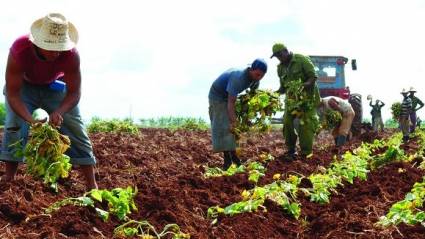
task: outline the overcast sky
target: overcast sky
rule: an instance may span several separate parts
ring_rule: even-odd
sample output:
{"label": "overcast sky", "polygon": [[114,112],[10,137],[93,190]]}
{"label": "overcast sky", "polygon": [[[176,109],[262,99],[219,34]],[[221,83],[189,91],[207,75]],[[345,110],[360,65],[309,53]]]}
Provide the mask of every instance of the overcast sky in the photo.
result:
{"label": "overcast sky", "polygon": [[[370,107],[366,105],[366,95],[371,94],[387,103],[383,110],[384,118],[390,117],[390,104],[401,100],[400,89],[414,86],[425,103],[425,37],[424,33],[425,13],[425,0],[359,0],[355,1],[333,0],[261,0],[216,0],[212,1],[192,0],[121,1],[79,0],[30,0],[25,1],[9,1],[1,7],[0,23],[0,72],[4,75],[9,47],[18,36],[28,33],[32,22],[50,12],[61,12],[76,25],[81,37],[77,47],[80,53],[83,82],[81,105],[83,118],[87,120],[94,116],[105,118],[122,118],[131,116],[135,119],[165,116],[187,116],[208,118],[208,93],[211,83],[226,69],[234,67],[245,67],[257,57],[265,59],[269,65],[269,71],[261,82],[260,88],[277,89],[279,84],[276,72],[277,58],[269,59],[273,43],[283,41],[292,52],[310,55],[339,55],[357,59],[358,71],[353,72],[346,66],[346,81],[352,91],[363,94],[365,107],[364,116],[369,117]],[[425,120],[425,108],[417,112]],[[4,86],[4,76],[0,82]]]}

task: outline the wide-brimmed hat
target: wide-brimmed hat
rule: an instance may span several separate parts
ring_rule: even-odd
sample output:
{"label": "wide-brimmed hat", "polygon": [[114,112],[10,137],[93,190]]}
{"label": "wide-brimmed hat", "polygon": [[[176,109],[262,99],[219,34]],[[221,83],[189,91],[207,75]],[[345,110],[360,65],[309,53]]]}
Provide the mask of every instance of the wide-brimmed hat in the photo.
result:
{"label": "wide-brimmed hat", "polygon": [[401,94],[408,94],[409,92],[405,90],[407,89],[403,88],[401,92]]}
{"label": "wide-brimmed hat", "polygon": [[55,51],[66,51],[74,48],[78,41],[78,33],[74,25],[65,18],[62,14],[56,13],[50,13],[44,17],[37,20],[31,25],[30,41],[34,43],[38,47],[46,50]]}
{"label": "wide-brimmed hat", "polygon": [[410,87],[409,92],[416,93],[414,92],[418,92],[413,88],[415,87]]}

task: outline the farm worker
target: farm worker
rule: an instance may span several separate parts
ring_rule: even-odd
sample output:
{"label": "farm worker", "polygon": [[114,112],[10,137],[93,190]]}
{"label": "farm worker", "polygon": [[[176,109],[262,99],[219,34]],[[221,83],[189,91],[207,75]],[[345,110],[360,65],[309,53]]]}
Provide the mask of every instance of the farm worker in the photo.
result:
{"label": "farm worker", "polygon": [[0,159],[6,163],[6,171],[2,180],[9,181],[13,180],[18,168],[18,163],[23,162],[23,158],[17,158],[13,153],[13,148],[8,147],[22,138],[25,144],[27,138],[30,125],[39,122],[44,122],[48,119],[37,120],[32,117],[33,111],[40,107],[49,114],[49,124],[56,126],[62,134],[69,136],[71,141],[71,147],[66,153],[71,159],[72,164],[80,165],[81,171],[86,180],[86,184],[89,189],[97,188],[94,173],[94,166],[96,162],[91,143],[85,130],[81,118],[78,104],[81,96],[81,78],[79,54],[75,47],[78,40],[78,33],[74,25],[59,13],[50,13],[43,18],[36,20],[31,27],[30,34],[19,37],[11,46],[9,53],[6,70],[6,81],[5,94],[6,118]]}
{"label": "farm worker", "polygon": [[375,104],[372,103],[372,99],[370,99],[370,104],[369,104],[372,108],[371,112],[370,112],[372,116],[372,122],[373,130],[376,131],[380,128],[381,131],[383,131],[384,126],[381,114],[381,110],[384,105],[385,107],[385,103],[381,101],[378,98],[375,102]]}
{"label": "farm worker", "polygon": [[399,118],[399,124],[403,134],[403,142],[407,142],[409,138],[410,128],[410,122],[409,117],[413,108],[412,107],[412,101],[410,97],[409,96],[409,92],[404,89],[403,89],[401,93],[403,97],[403,100],[401,104],[401,110]]}
{"label": "farm worker", "polygon": [[416,92],[416,91],[412,86],[409,90],[409,98],[411,99],[412,103],[412,110],[410,114],[410,119],[411,123],[410,128],[410,132],[412,133],[414,132],[416,128],[417,116],[416,111],[417,111],[423,107],[424,107],[424,103],[417,97],[414,95]]}
{"label": "farm worker", "polygon": [[224,156],[223,170],[227,170],[232,163],[232,162],[238,165],[242,164],[236,154],[236,140],[234,134],[232,133],[237,123],[237,119],[235,111],[235,105],[238,94],[248,88],[253,90],[258,88],[259,82],[263,77],[267,71],[267,63],[262,59],[255,59],[249,67],[242,69],[230,69],[221,74],[213,83],[210,89],[208,97],[209,99],[209,113],[211,124],[213,151],[216,152],[223,152]]}
{"label": "farm worker", "polygon": [[[285,104],[285,109],[283,119],[283,134],[288,151],[287,156],[291,159],[295,159],[297,154],[296,151],[296,144],[298,136],[302,157],[308,156],[312,153],[313,139],[317,129],[318,123],[316,106],[317,107],[320,101],[320,97],[318,87],[316,83],[317,77],[313,64],[308,56],[297,54],[290,52],[284,44],[280,43],[275,43],[272,48],[273,53],[271,58],[276,57],[279,61],[277,68],[277,72],[280,82],[280,88],[276,91],[282,94],[286,94],[287,86],[289,82],[301,79],[303,83],[303,91],[307,91],[307,99],[303,99],[310,101],[310,107],[306,108],[294,115],[293,112],[289,112],[288,105]],[[297,128],[297,133],[295,132],[295,128]],[[300,127],[296,127],[297,123]],[[303,123],[298,123],[302,120]]]}
{"label": "farm worker", "polygon": [[321,99],[319,108],[322,112],[326,112],[327,109],[339,111],[342,117],[341,122],[332,132],[337,148],[338,147],[346,143],[346,142],[351,135],[350,128],[351,130],[351,125],[355,115],[355,113],[351,105],[348,101],[338,97],[332,96],[328,96],[330,97],[325,97]]}

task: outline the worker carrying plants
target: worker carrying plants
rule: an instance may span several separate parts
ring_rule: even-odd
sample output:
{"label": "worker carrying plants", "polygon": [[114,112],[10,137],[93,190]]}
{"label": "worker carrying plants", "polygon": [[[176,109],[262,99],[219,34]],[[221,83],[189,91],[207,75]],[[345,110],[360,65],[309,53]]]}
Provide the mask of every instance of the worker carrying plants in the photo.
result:
{"label": "worker carrying plants", "polygon": [[337,111],[341,114],[342,118],[340,123],[332,132],[333,138],[334,136],[335,143],[337,147],[344,145],[351,136],[351,131],[350,131],[353,119],[354,119],[355,113],[351,105],[348,101],[338,97],[332,96],[328,96],[330,97],[325,97],[321,99],[319,109],[322,112],[326,112],[326,110],[333,110]]}
{"label": "worker carrying plants", "polygon": [[91,143],[82,121],[78,104],[81,96],[81,75],[79,54],[75,47],[78,40],[78,33],[74,25],[59,13],[51,13],[42,18],[37,20],[32,24],[30,34],[19,37],[11,46],[6,67],[6,83],[5,92],[6,118],[0,160],[5,161],[6,169],[1,180],[8,181],[13,180],[17,171],[19,162],[23,162],[23,157],[16,157],[10,145],[22,139],[26,142],[29,126],[34,123],[47,121],[32,118],[32,112],[38,108],[44,109],[49,115],[49,123],[57,127],[61,133],[69,136],[71,143],[70,149],[64,153],[70,157],[72,164],[80,165],[81,173],[85,177],[87,189],[97,188],[94,172],[96,162]]}
{"label": "worker carrying plants", "polygon": [[370,112],[372,116],[372,126],[374,131],[378,131],[380,127],[381,132],[384,128],[384,124],[382,119],[381,110],[384,105],[385,107],[385,103],[381,101],[378,98],[375,102],[375,104],[372,103],[372,98],[370,98],[370,104],[369,104],[372,108],[371,112]]}
{"label": "worker carrying plants", "polygon": [[409,140],[410,126],[410,120],[409,118],[413,109],[412,105],[412,101],[410,97],[409,96],[409,92],[404,89],[403,89],[401,93],[403,97],[403,99],[401,105],[399,120],[399,122],[400,128],[403,134],[403,141],[406,142]]}
{"label": "worker carrying plants", "polygon": [[230,69],[221,74],[213,83],[209,92],[209,113],[211,124],[213,151],[216,152],[223,152],[224,160],[223,169],[226,170],[231,166],[232,162],[238,165],[242,164],[236,154],[236,142],[235,135],[232,133],[237,123],[237,118],[235,108],[236,100],[239,93],[249,88],[253,90],[258,88],[259,82],[263,77],[267,71],[267,63],[262,59],[255,59],[249,67],[242,69]]}
{"label": "worker carrying plants", "polygon": [[416,91],[412,86],[409,90],[409,98],[411,99],[412,103],[412,110],[410,114],[410,119],[411,123],[410,127],[410,131],[412,134],[415,130],[417,125],[417,116],[416,111],[417,111],[423,107],[424,107],[424,103],[417,97],[414,95],[416,92]]}
{"label": "worker carrying plants", "polygon": [[309,57],[291,52],[287,48],[283,43],[275,43],[272,48],[273,53],[271,58],[276,57],[279,61],[277,68],[277,72],[280,82],[280,87],[277,92],[286,95],[285,100],[285,108],[283,118],[283,134],[288,151],[287,156],[291,159],[295,159],[297,154],[296,151],[296,142],[299,135],[299,143],[301,151],[301,156],[304,158],[312,154],[313,138],[317,131],[319,125],[319,121],[317,115],[317,107],[320,101],[319,89],[316,82],[317,76],[312,62]]}

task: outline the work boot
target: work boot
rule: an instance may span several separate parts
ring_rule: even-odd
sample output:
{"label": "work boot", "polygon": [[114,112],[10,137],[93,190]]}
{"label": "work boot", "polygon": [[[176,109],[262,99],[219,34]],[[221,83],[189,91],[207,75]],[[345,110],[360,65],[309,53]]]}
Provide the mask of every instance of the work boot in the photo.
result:
{"label": "work boot", "polygon": [[230,152],[226,151],[224,153],[223,151],[224,157],[223,171],[224,170],[226,170],[231,166],[232,162],[232,158]]}
{"label": "work boot", "polygon": [[409,139],[409,136],[403,136],[402,140],[403,140],[404,143],[407,143]]}
{"label": "work boot", "polygon": [[336,146],[339,147],[345,144],[346,142],[346,136],[342,135],[340,135],[336,137]]}
{"label": "work boot", "polygon": [[242,165],[241,164],[241,161],[240,160],[236,154],[236,151],[230,151],[231,156],[232,160],[232,162],[236,164],[238,166]]}
{"label": "work boot", "polygon": [[291,149],[286,153],[285,158],[288,160],[295,160],[298,155],[296,151],[294,150],[296,149]]}

